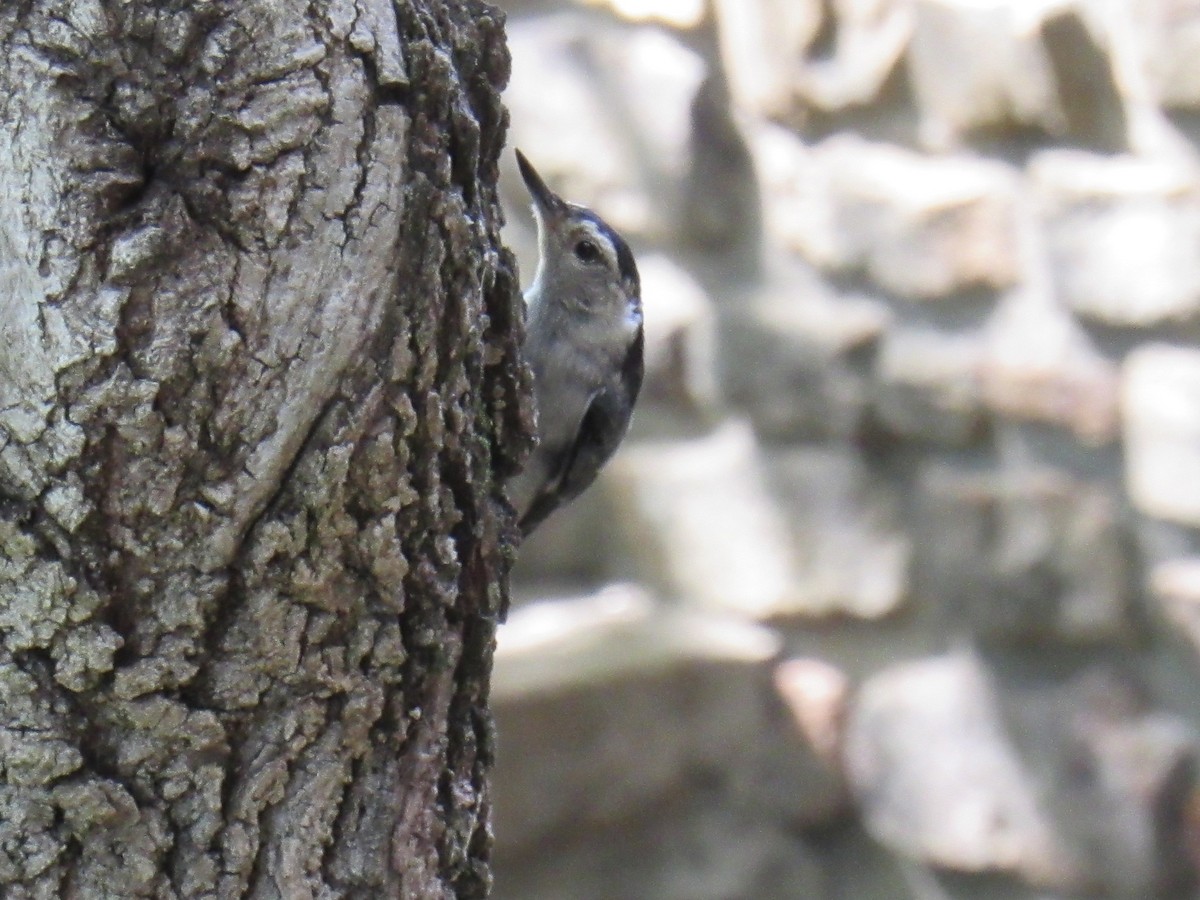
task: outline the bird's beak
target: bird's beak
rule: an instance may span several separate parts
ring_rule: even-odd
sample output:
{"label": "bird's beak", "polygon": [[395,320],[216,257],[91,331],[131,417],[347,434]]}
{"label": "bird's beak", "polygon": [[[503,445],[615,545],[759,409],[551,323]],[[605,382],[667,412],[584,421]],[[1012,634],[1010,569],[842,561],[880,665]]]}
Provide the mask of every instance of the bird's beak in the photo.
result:
{"label": "bird's beak", "polygon": [[527,159],[520,151],[516,150],[516,157],[521,175],[534,201],[535,208],[546,220],[551,221],[561,218],[566,212],[566,203],[548,187]]}

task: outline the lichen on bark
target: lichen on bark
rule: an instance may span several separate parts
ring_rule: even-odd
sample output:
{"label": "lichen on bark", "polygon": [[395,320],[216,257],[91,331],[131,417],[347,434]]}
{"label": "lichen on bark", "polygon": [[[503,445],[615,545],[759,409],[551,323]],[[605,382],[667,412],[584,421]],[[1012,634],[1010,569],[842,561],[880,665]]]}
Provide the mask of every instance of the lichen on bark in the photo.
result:
{"label": "lichen on bark", "polygon": [[517,465],[531,434],[526,376],[518,357],[521,315],[511,257],[501,246],[495,184],[506,119],[498,96],[509,71],[501,15],[480,2],[345,0],[293,4],[29,1],[0,9],[0,511],[0,893],[7,897],[482,897],[488,888],[488,776],[493,740],[487,696],[494,628],[505,602],[513,533],[500,482]]}

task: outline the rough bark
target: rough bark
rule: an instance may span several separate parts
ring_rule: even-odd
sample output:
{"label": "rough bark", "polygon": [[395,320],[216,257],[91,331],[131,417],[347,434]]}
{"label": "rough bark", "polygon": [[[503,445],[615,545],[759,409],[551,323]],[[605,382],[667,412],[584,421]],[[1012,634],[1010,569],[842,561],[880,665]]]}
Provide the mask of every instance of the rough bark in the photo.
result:
{"label": "rough bark", "polygon": [[482,3],[429,0],[250,0],[23,0],[0,9],[0,897],[476,897],[488,892],[490,719],[486,701],[495,623],[504,603],[513,529],[499,486],[529,439],[528,394],[516,352],[521,324],[511,257],[501,248],[495,182],[506,120],[497,94],[509,71],[500,16]]}

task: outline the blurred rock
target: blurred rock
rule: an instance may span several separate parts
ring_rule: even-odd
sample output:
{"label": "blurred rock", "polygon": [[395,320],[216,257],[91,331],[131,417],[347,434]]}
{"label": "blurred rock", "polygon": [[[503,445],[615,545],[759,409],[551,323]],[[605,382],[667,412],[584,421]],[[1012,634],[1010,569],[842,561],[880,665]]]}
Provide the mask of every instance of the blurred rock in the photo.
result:
{"label": "blurred rock", "polygon": [[773,689],[765,692],[759,706],[762,721],[758,725],[760,736],[721,779],[730,804],[755,816],[795,828],[823,827],[843,817],[851,808],[840,761],[841,745],[849,693],[846,676],[831,665],[802,659],[783,662],[774,671]]}
{"label": "blurred rock", "polygon": [[978,635],[1012,641],[1069,641],[1130,640],[1136,631],[1131,606],[1134,565],[1131,540],[1120,520],[1118,504],[1102,486],[1084,483],[1052,471],[999,473],[973,471],[932,462],[922,468],[917,486],[920,493],[914,539],[919,589],[923,596],[935,598],[949,615]]}
{"label": "blurred rock", "polygon": [[1118,76],[1119,63],[1113,55],[1125,50],[1127,23],[1095,4],[1042,0],[1014,3],[997,0],[916,0],[914,32],[908,62],[913,88],[921,113],[921,134],[924,144],[938,150],[958,146],[973,136],[983,134],[1017,143],[1024,132],[1040,132],[1076,145],[1111,153],[1128,150],[1132,144],[1128,103],[1136,101],[1138,92]]}
{"label": "blurred rock", "polygon": [[1200,350],[1161,344],[1150,344],[1138,348],[1129,355],[1123,367],[1121,399],[1124,424],[1126,483],[1134,504],[1147,515],[1193,526],[1200,525],[1200,412]]}
{"label": "blurred rock", "polygon": [[1040,803],[1039,792],[1007,738],[993,686],[976,660],[966,654],[898,664],[870,678],[861,688],[850,715],[845,756],[847,773],[869,831],[879,840],[906,856],[937,866],[966,871],[998,870],[1017,873],[1033,883],[1065,887],[1079,882],[1078,862],[1055,834],[1054,824]]}
{"label": "blurred rock", "polygon": [[1048,786],[1045,795],[1063,839],[1072,845],[1083,862],[1084,884],[1090,895],[1125,897],[1184,897],[1195,884],[1195,861],[1189,858],[1189,827],[1194,828],[1199,756],[1196,731],[1176,716],[1152,708],[1142,685],[1108,667],[1093,667],[1056,689],[1038,688],[1013,691],[1008,706],[1010,731],[1023,746],[1025,762],[1032,775]]}
{"label": "blurred rock", "polygon": [[[514,69],[504,99],[513,117],[509,144],[523,149],[553,188],[572,200],[594,208],[627,239],[670,234],[674,225],[675,195],[687,168],[690,127],[689,107],[706,70],[700,57],[662,29],[632,26],[579,12],[511,21],[507,30]],[[502,155],[509,208],[529,205],[511,153]]]}
{"label": "blurred rock", "polygon": [[645,356],[646,372],[635,420],[639,431],[664,432],[663,417],[684,419],[689,422],[713,422],[717,418],[720,402],[717,380],[715,320],[711,301],[700,285],[683,269],[661,254],[643,254],[638,261],[645,311]]}
{"label": "blurred rock", "polygon": [[756,618],[768,618],[790,609],[789,596],[794,584],[793,558],[786,524],[767,490],[761,457],[753,434],[747,424],[733,421],[705,437],[687,440],[644,442],[630,447],[611,463],[601,479],[623,527],[632,574],[669,597],[695,606],[737,612]]}
{"label": "blurred rock", "polygon": [[982,395],[989,409],[1003,417],[1020,421],[1046,423],[1063,428],[1088,445],[1110,444],[1118,435],[1118,369],[1097,351],[1077,323],[1059,306],[1034,293],[1010,295],[1002,302],[985,331],[985,351],[981,367]]}
{"label": "blurred rock", "polygon": [[1066,6],[1051,11],[1040,24],[1040,35],[1057,89],[1058,107],[1062,113],[1067,137],[1084,146],[1105,152],[1116,153],[1130,149],[1127,116],[1113,65],[1103,38],[1096,35],[1083,7]]}
{"label": "blurred rock", "polygon": [[727,84],[719,74],[710,74],[699,87],[691,105],[690,164],[683,182],[679,231],[684,243],[710,267],[720,266],[725,279],[756,277],[761,271],[763,247],[763,217],[762,202],[753,157],[735,120]]}
{"label": "blurred rock", "polygon": [[884,306],[864,298],[837,298],[808,272],[797,267],[788,276],[742,297],[728,297],[722,320],[721,377],[729,402],[749,414],[757,431],[766,438],[791,441],[851,438],[860,432],[869,407],[871,361],[877,341],[889,318]]}
{"label": "blurred rock", "polygon": [[1197,753],[1196,734],[1178,718],[1147,707],[1133,684],[1102,669],[1089,671],[1059,687],[1004,686],[971,655],[962,654],[899,664],[874,676],[862,687],[848,726],[846,763],[851,785],[862,804],[868,829],[885,844],[924,863],[962,871],[1008,871],[1031,883],[1091,897],[1182,897],[1195,878],[1186,847],[1189,806],[1195,802]]}
{"label": "blurred rock", "polygon": [[569,504],[560,508],[521,545],[517,561],[512,574],[515,604],[538,598],[541,591],[572,585],[596,585],[608,580],[619,563],[623,550],[621,539],[611,526],[612,511],[601,489],[592,489],[585,492]]}
{"label": "blurred rock", "polygon": [[780,663],[775,672],[775,684],[780,695],[787,705],[798,728],[820,759],[832,766],[837,766],[841,758],[850,692],[849,682],[845,674],[829,663],[814,658],[797,658]]}
{"label": "blurred rock", "polygon": [[[493,685],[493,700],[500,745],[494,777],[497,845],[506,852],[533,846],[584,824],[653,817],[664,799],[720,784],[722,804],[770,813],[781,821],[812,824],[838,814],[845,806],[840,776],[819,760],[787,718],[771,686],[772,661],[782,646],[774,632],[740,619],[678,608],[658,609],[644,593],[632,588],[610,588],[590,598],[542,603],[518,609],[500,632]],[[769,784],[769,805],[762,802]]]}
{"label": "blurred rock", "polygon": [[818,34],[827,6],[819,0],[763,0],[751,3],[744,0],[713,0],[712,6],[716,13],[722,65],[728,76],[734,98],[740,108],[767,117],[785,112],[790,107],[796,79],[797,62]]}
{"label": "blurred rock", "polygon": [[[587,76],[583,54],[588,26],[585,19],[565,14],[513,21],[507,25],[508,41],[513,60],[512,76],[505,97],[513,118],[509,145],[523,148],[543,176],[561,193],[590,206],[616,185],[617,190],[630,191],[633,162],[621,136],[608,127],[603,113],[603,99]],[[513,207],[528,208],[529,199],[510,153],[502,159]],[[562,127],[563,121],[571,121],[571,128]]]}
{"label": "blurred rock", "polygon": [[[587,7],[605,10],[609,14],[630,22],[656,24],[678,29],[694,28],[699,25],[704,14],[705,0],[583,0]],[[557,5],[561,7],[568,4],[558,0]]]}
{"label": "blurred rock", "polygon": [[819,261],[833,258],[835,251],[833,245],[835,232],[832,205],[829,201],[828,178],[823,168],[818,166],[813,151],[791,130],[771,122],[757,122],[747,130],[746,137],[761,185],[764,221],[768,238],[790,249],[810,248],[811,257]]}
{"label": "blurred rock", "polygon": [[501,846],[530,845],[548,838],[567,824],[625,818],[679,789],[690,767],[729,763],[755,734],[764,668],[779,649],[778,638],[760,626],[677,611],[658,612],[643,591],[611,589],[591,598],[534,604],[516,611],[500,632],[493,683],[493,701],[500,746],[493,781],[496,799],[496,835]]}
{"label": "blurred rock", "polygon": [[633,818],[569,830],[517,857],[500,848],[495,855],[495,900],[752,900],[792,900],[830,896],[828,885],[818,859],[791,831],[757,817],[728,808],[710,796],[702,794],[668,798]]}
{"label": "blurred rock", "polygon": [[[1199,715],[1200,673],[1181,636],[1200,652],[1200,172],[1200,0],[714,0],[703,14],[701,0],[510,0],[559,15],[511,20],[513,141],[571,198],[594,206],[634,243],[643,273],[648,329],[646,386],[630,439],[596,486],[523,546],[515,577],[521,597],[633,577],[675,604],[669,611],[626,593],[543,607],[502,638],[497,663],[497,895],[518,898],[950,898],[958,900],[1191,897],[1200,842],[1195,728],[1161,711],[1157,697]],[[528,200],[506,152],[502,164],[512,240],[533,270]],[[895,661],[944,647],[956,634],[984,649],[983,656]],[[1100,660],[1151,672],[1153,691],[1098,669],[1070,670]],[[798,657],[780,663],[780,638],[744,619],[775,621]],[[876,844],[845,810],[848,776]],[[1162,614],[1147,618],[1140,587]]]}
{"label": "blurred rock", "polygon": [[792,230],[797,247],[812,263],[828,270],[861,272],[886,291],[912,300],[936,300],[979,290],[996,290],[1012,286],[1020,277],[1013,200],[1016,183],[1010,170],[998,163],[965,157],[935,158],[918,155],[894,146],[868,143],[854,137],[840,136],[825,141],[813,151],[814,186],[809,219]]}
{"label": "blurred rock", "polygon": [[983,343],[976,334],[948,333],[926,328],[897,328],[889,331],[882,343],[876,363],[875,413],[879,422],[890,434],[905,440],[949,446],[967,446],[977,442],[987,433],[980,384],[983,359]]}
{"label": "blurred rock", "polygon": [[1126,157],[1111,159],[1073,151],[1054,151],[1041,152],[1029,168],[1043,213],[1055,287],[1061,298],[1075,313],[1112,327],[1144,327],[1200,315],[1200,183],[1190,169],[1171,163]]}
{"label": "blurred rock", "polygon": [[1196,0],[1140,0],[1137,6],[1149,30],[1143,45],[1148,75],[1159,101],[1168,108],[1194,110],[1200,107],[1200,2]]}
{"label": "blurred rock", "polygon": [[1200,653],[1200,557],[1185,557],[1160,563],[1153,568],[1149,577],[1149,586],[1167,620],[1182,632],[1198,653]]}
{"label": "blurred rock", "polygon": [[876,618],[895,611],[908,593],[909,541],[897,525],[896,498],[870,477],[862,463],[843,451],[795,450],[763,456],[746,425],[733,422],[706,437],[686,440],[642,442],[629,447],[611,464],[601,480],[627,543],[628,575],[690,605],[736,612],[757,619],[829,617]]}
{"label": "blurred rock", "polygon": [[912,18],[910,4],[888,0],[866,2],[823,3],[825,20],[794,80],[797,96],[804,108],[828,113],[843,112],[870,105],[886,94],[886,86],[894,75],[911,34]]}
{"label": "blurred rock", "polygon": [[776,450],[764,458],[745,425],[731,424],[704,438],[629,442],[600,478],[599,486],[531,538],[514,573],[521,597],[538,584],[567,584],[572,577],[588,583],[605,574],[635,578],[686,604],[733,611],[759,619],[849,617],[872,620],[895,612],[908,597],[911,545],[899,522],[898,497],[845,448]]}
{"label": "blurred rock", "polygon": [[915,21],[908,70],[921,116],[921,134],[924,144],[938,150],[959,145],[972,131],[1035,128],[1051,133],[1063,131],[1064,123],[1050,63],[1035,26],[1050,4],[1042,0],[1021,3],[969,0],[916,0],[914,7]]}
{"label": "blurred rock", "polygon": [[836,446],[829,448],[798,448],[772,451],[768,458],[769,483],[793,535],[794,583],[787,606],[778,611],[808,617],[845,616],[862,619],[875,619],[896,612],[909,594],[910,539],[899,524],[899,501],[895,493],[873,476],[864,463],[848,448]]}

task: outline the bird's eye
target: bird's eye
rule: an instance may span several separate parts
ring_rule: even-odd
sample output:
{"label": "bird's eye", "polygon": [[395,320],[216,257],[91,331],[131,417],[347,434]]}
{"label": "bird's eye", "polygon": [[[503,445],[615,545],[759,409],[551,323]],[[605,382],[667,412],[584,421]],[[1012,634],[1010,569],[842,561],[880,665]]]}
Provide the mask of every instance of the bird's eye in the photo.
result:
{"label": "bird's eye", "polygon": [[590,264],[598,262],[601,258],[600,250],[595,243],[590,240],[584,239],[577,242],[574,247],[574,253],[578,260],[586,264]]}

